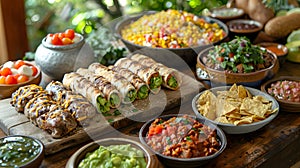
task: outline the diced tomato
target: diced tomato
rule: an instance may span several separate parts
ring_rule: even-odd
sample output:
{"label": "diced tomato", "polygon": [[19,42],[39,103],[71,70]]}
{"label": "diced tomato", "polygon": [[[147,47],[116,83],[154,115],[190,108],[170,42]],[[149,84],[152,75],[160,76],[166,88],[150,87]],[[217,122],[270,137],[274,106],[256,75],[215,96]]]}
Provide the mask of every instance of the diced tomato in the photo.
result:
{"label": "diced tomato", "polygon": [[6,77],[4,76],[0,76],[0,84],[6,84],[5,81]]}
{"label": "diced tomato", "polygon": [[15,79],[13,75],[8,75],[5,80],[5,83],[8,84],[17,84],[18,83],[16,79]]}
{"label": "diced tomato", "polygon": [[29,77],[25,75],[20,75],[17,79],[17,83],[21,83],[25,82],[29,80]]}
{"label": "diced tomato", "polygon": [[162,132],[163,128],[161,125],[157,125],[155,128],[155,134],[160,134]]}
{"label": "diced tomato", "polygon": [[224,57],[217,57],[216,60],[220,61],[218,62],[223,62],[224,61]]}
{"label": "diced tomato", "polygon": [[72,29],[69,29],[65,30],[65,37],[66,37],[72,40],[75,36],[75,31]]}
{"label": "diced tomato", "polygon": [[235,57],[234,56],[234,53],[230,52],[228,56],[231,58]]}
{"label": "diced tomato", "polygon": [[3,69],[2,67],[0,74],[2,75],[0,76],[5,76],[5,77],[9,75],[12,75],[12,72],[10,68],[6,67],[4,67]]}
{"label": "diced tomato", "polygon": [[19,69],[19,67],[22,67],[20,66],[25,65],[25,62],[22,60],[17,60],[14,65],[15,70],[16,69]]}
{"label": "diced tomato", "polygon": [[33,71],[33,72],[32,76],[36,76],[38,72],[38,69],[34,66],[30,66]]}

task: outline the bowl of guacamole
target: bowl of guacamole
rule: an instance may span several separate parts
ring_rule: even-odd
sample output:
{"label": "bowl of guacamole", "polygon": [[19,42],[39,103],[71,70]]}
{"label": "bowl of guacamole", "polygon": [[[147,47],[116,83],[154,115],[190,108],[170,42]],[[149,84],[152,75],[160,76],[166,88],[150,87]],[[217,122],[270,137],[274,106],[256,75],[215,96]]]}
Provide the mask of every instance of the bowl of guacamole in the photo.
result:
{"label": "bowl of guacamole", "polygon": [[133,140],[122,138],[104,138],[106,139],[101,139],[90,143],[82,147],[73,154],[66,164],[66,168],[87,168],[91,167],[108,168],[148,168],[157,167],[158,161],[155,154],[151,153],[147,148],[138,142]]}

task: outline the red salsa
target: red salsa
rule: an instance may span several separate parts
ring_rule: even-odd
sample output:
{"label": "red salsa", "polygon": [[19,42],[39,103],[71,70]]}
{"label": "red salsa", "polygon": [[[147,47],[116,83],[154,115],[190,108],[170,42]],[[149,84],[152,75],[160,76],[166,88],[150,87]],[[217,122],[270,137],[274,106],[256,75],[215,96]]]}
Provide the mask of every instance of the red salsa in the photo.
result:
{"label": "red salsa", "polygon": [[270,88],[267,90],[269,94],[280,100],[284,100],[294,102],[300,102],[300,81],[282,80],[283,81],[278,81],[274,83],[271,84]]}
{"label": "red salsa", "polygon": [[156,151],[164,155],[179,158],[190,158],[207,156],[211,155],[215,153],[219,150],[221,145],[217,137],[216,130],[208,126],[201,123],[195,119],[191,117],[185,115],[180,117],[173,117],[167,120],[164,120],[160,118],[157,119],[150,125],[148,134],[146,136],[146,140],[148,145]]}

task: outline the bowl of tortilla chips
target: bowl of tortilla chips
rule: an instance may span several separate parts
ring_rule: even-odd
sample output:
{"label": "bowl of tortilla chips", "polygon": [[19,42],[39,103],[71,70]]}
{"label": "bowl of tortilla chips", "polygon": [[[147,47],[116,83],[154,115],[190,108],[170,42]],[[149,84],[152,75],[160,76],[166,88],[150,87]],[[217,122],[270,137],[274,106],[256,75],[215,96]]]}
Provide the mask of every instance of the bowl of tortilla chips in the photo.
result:
{"label": "bowl of tortilla chips", "polygon": [[269,123],[278,115],[279,111],[279,105],[275,98],[257,89],[246,87],[239,85],[234,84],[231,86],[222,86],[203,91],[195,96],[192,101],[192,107],[194,112],[198,117],[206,119],[216,124],[228,134],[242,134],[252,132],[257,130],[263,127]]}

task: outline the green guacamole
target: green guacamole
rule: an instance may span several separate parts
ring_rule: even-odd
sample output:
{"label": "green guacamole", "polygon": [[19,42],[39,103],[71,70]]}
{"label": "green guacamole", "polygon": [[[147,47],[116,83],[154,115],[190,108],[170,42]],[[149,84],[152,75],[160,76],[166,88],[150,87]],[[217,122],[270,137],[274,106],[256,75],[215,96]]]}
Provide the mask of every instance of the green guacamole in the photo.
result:
{"label": "green guacamole", "polygon": [[0,140],[0,167],[11,167],[9,168],[19,167],[29,162],[35,158],[40,152],[41,149],[39,144],[35,141],[27,137],[8,137]]}
{"label": "green guacamole", "polygon": [[79,168],[88,168],[92,167],[103,168],[145,168],[147,164],[144,155],[142,151],[137,149],[133,147],[129,144],[125,145],[119,145],[101,146],[96,150],[90,153],[87,153],[85,157],[80,163],[78,167]]}

